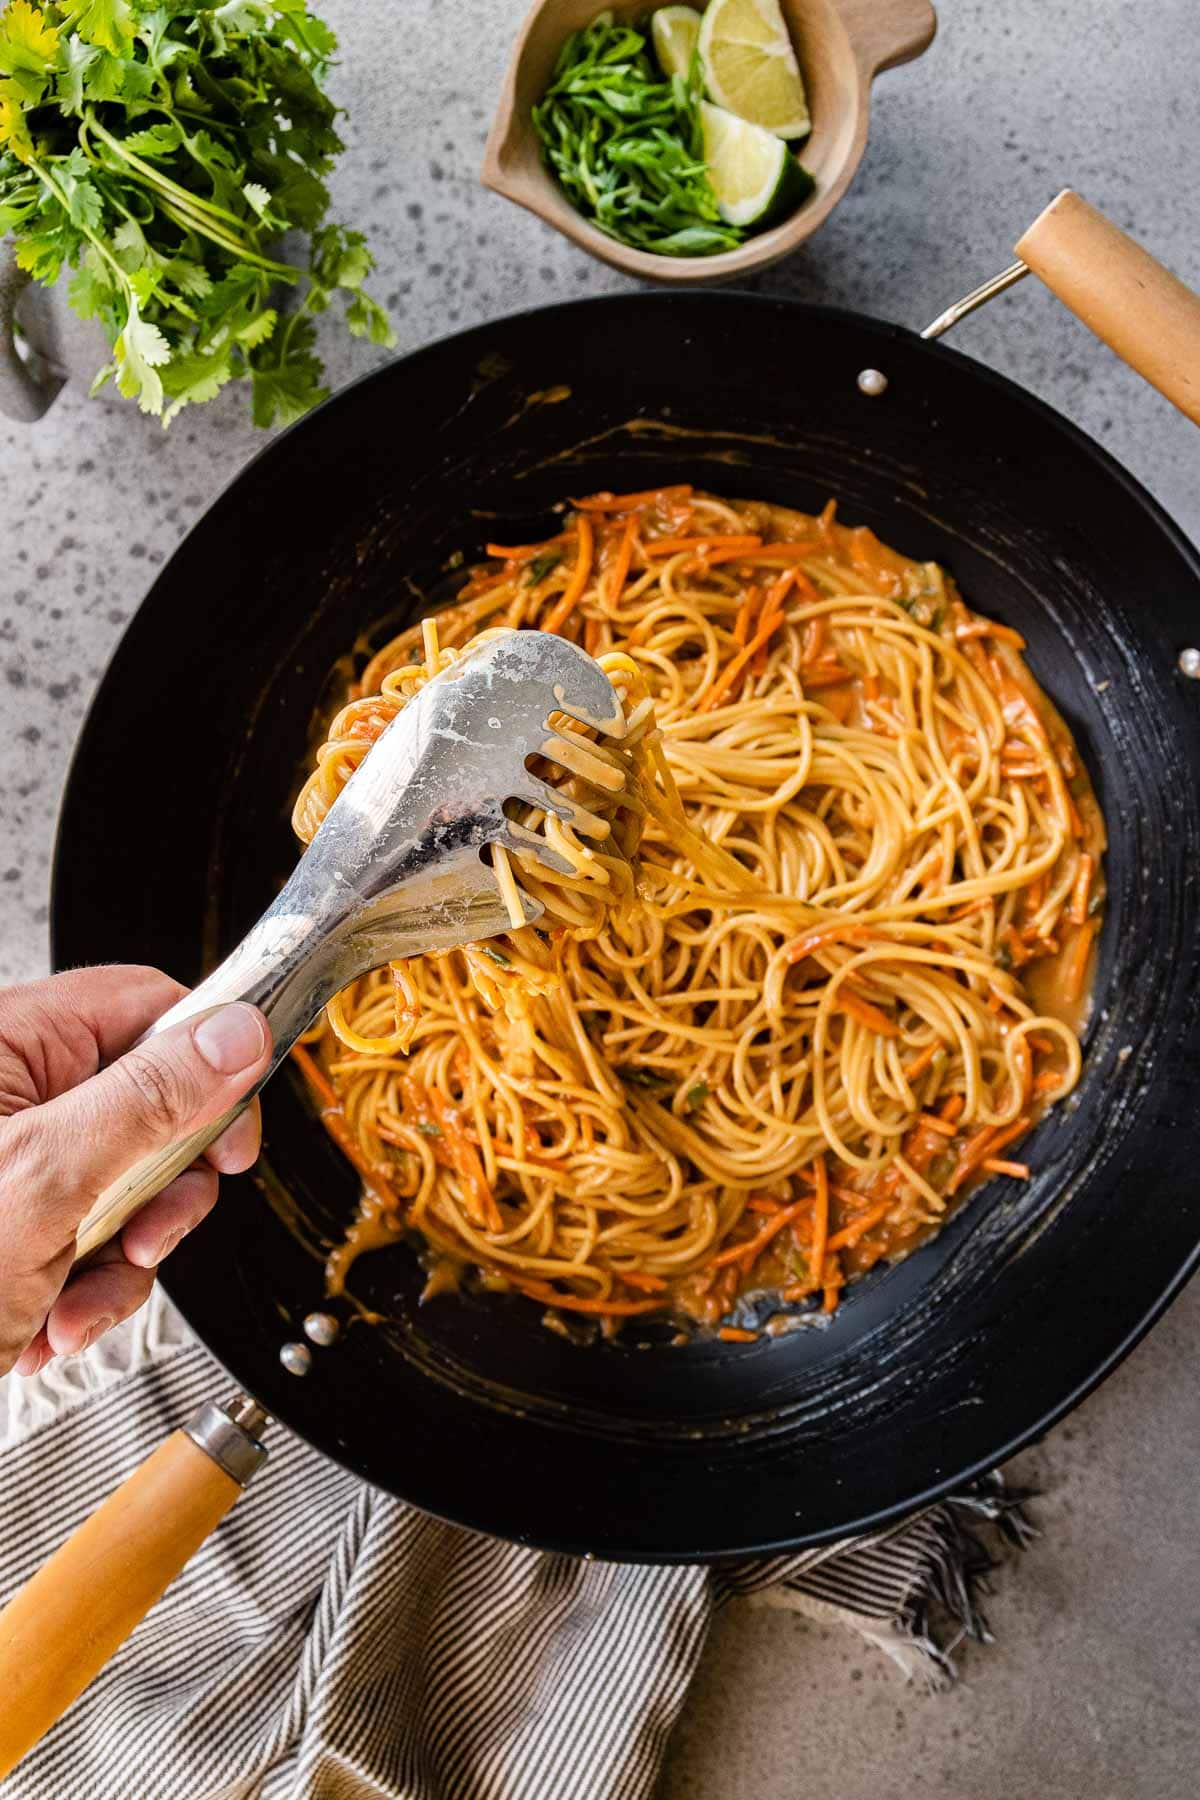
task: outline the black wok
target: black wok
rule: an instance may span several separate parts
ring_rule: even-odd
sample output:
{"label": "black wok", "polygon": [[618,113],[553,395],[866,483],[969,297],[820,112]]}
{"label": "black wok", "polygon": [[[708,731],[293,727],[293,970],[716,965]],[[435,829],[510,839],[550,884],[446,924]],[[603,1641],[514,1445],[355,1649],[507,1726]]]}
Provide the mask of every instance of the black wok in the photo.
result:
{"label": "black wok", "polygon": [[[211,508],[160,575],[112,661],[81,737],[62,812],[52,901],[55,961],[148,960],[195,980],[271,898],[295,855],[286,814],[331,666],[364,631],[379,636],[454,587],[449,558],[537,528],[563,495],[680,481],[817,510],[829,496],[904,552],[947,564],[975,606],[1023,632],[1034,671],[1062,708],[1082,748],[1111,830],[1108,908],[1082,1087],[1029,1141],[1032,1183],[990,1182],[931,1245],[862,1281],[827,1326],[748,1346],[617,1343],[579,1348],[544,1330],[526,1301],[445,1298],[418,1309],[421,1272],[406,1246],[362,1260],[353,1279],[358,1299],[388,1322],[356,1325],[299,1380],[281,1368],[278,1352],[321,1298],[320,1247],[352,1216],[357,1184],[286,1075],[266,1091],[264,1176],[227,1182],[220,1206],[163,1270],[167,1290],[216,1357],[280,1420],[367,1480],[446,1518],[537,1545],[637,1559],[709,1558],[795,1545],[880,1523],[1009,1455],[1073,1406],[1128,1351],[1193,1269],[1200,1237],[1200,1134],[1195,1115],[1200,1039],[1196,882],[1200,859],[1200,686],[1178,673],[1177,655],[1200,631],[1200,559],[1145,492],[1078,431],[1006,380],[903,329],[837,311],[739,295],[634,294],[534,312],[473,330],[411,355],[352,387],[268,447]],[[889,377],[882,398],[860,393],[855,376],[869,365]],[[142,786],[137,807],[126,805],[132,769]]]}

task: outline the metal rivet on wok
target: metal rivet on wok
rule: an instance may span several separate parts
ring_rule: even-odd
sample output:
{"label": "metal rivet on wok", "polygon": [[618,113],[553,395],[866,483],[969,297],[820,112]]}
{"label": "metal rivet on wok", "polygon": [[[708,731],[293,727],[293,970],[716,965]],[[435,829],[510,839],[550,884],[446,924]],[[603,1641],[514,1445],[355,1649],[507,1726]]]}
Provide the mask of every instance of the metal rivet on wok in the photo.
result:
{"label": "metal rivet on wok", "polygon": [[304,1376],[310,1372],[312,1364],[312,1354],[306,1343],[290,1342],[283,1345],[279,1353],[280,1362],[289,1373],[298,1376]]}
{"label": "metal rivet on wok", "polygon": [[1191,679],[1200,679],[1200,649],[1193,647],[1186,647],[1179,653],[1178,666],[1182,674]]}
{"label": "metal rivet on wok", "polygon": [[886,392],[888,385],[888,379],[880,370],[868,368],[861,371],[857,377],[857,385],[861,392],[871,397],[879,397]]}
{"label": "metal rivet on wok", "polygon": [[303,1327],[306,1337],[313,1343],[322,1347],[327,1347],[333,1344],[339,1335],[340,1328],[338,1320],[330,1314],[321,1312],[313,1312],[305,1317]]}

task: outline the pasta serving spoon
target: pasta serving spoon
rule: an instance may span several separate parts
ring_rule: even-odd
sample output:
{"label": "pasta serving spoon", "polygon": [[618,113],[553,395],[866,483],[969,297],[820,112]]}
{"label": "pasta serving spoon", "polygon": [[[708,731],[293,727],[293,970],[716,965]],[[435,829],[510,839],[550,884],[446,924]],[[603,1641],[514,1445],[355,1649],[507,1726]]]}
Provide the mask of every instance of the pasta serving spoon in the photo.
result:
{"label": "pasta serving spoon", "polygon": [[[273,1053],[266,1072],[236,1107],[217,1120],[138,1163],[100,1195],[77,1232],[76,1257],[84,1258],[118,1233],[135,1211],[196,1159],[246,1106],[330,999],[351,981],[388,961],[457,947],[511,930],[513,922],[484,851],[490,844],[530,853],[552,871],[570,874],[572,866],[541,837],[506,816],[506,802],[526,802],[588,833],[599,823],[570,797],[530,772],[529,760],[541,756],[578,769],[582,745],[554,729],[550,719],[559,713],[619,740],[626,730],[621,705],[607,676],[586,652],[563,638],[542,632],[516,631],[492,637],[430,680],[388,726],[339,795],[282,892],[220,966],[157,1021],[147,1037],[236,1001],[250,1001],[264,1012],[272,1032]],[[541,916],[541,904],[520,893],[526,924]]]}

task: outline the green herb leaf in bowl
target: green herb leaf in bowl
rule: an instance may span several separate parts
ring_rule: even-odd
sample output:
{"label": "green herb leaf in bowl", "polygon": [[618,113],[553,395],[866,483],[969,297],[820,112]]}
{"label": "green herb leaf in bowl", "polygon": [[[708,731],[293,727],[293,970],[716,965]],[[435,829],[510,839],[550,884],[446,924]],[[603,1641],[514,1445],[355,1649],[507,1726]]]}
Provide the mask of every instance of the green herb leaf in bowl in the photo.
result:
{"label": "green herb leaf in bowl", "polygon": [[562,48],[550,87],[531,115],[547,161],[574,206],[608,235],[637,249],[673,256],[697,256],[735,248],[744,233],[722,221],[705,162],[699,107],[702,92],[698,58],[694,56],[687,75],[664,79],[658,71],[646,28],[615,22],[605,13],[569,37]]}

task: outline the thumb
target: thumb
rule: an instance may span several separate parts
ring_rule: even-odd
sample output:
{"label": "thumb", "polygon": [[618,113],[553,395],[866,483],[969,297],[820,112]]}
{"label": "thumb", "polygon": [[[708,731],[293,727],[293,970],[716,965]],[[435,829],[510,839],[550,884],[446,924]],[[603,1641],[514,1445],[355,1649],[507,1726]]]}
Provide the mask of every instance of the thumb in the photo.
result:
{"label": "thumb", "polygon": [[21,1184],[42,1224],[63,1232],[72,1231],[100,1193],[140,1159],[217,1120],[247,1094],[265,1070],[271,1051],[270,1032],[263,1014],[248,1004],[236,1003],[147,1039],[90,1079],[49,1102],[6,1120],[3,1140],[6,1174]]}

